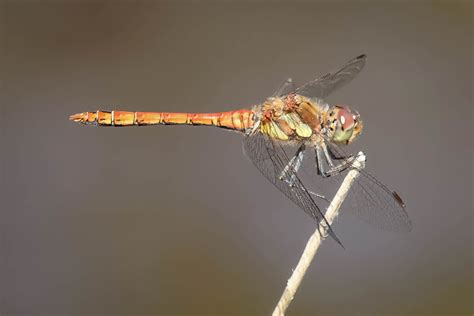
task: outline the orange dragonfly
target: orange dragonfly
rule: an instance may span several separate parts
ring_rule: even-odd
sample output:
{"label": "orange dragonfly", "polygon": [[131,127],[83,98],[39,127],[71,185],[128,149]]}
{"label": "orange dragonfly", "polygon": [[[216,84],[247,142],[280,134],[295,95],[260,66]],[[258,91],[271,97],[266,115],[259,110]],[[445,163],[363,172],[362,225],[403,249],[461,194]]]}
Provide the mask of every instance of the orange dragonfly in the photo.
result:
{"label": "orange dragonfly", "polygon": [[[301,166],[306,153],[311,149],[314,153],[313,177],[324,179],[334,178],[343,179],[342,175],[353,167],[354,156],[346,154],[342,147],[351,143],[361,134],[363,126],[359,113],[346,106],[330,105],[324,101],[326,97],[336,90],[350,82],[362,69],[366,62],[366,55],[360,55],[336,70],[296,88],[290,78],[274,93],[261,104],[248,108],[225,112],[211,113],[140,112],[120,111],[100,111],[79,113],[70,116],[70,120],[88,125],[103,126],[188,125],[214,126],[240,132],[244,135],[243,145],[246,154],[259,171],[286,196],[319,223],[326,225],[328,234],[342,246],[342,244],[325,218],[321,204],[329,202],[324,196],[309,190],[303,182]],[[362,219],[383,229],[391,231],[411,231],[411,222],[405,210],[405,205],[400,196],[366,171],[360,169],[360,175],[351,188],[351,206]]]}

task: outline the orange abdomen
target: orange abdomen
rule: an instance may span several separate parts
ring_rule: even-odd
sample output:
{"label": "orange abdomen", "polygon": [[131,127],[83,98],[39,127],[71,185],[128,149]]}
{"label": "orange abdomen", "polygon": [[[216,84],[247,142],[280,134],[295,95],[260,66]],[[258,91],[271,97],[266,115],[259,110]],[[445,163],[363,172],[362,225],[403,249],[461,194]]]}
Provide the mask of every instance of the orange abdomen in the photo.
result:
{"label": "orange abdomen", "polygon": [[75,114],[70,116],[70,120],[86,124],[93,124],[101,126],[131,126],[154,125],[163,124],[168,125],[172,124],[185,125],[202,125],[213,126],[242,131],[253,126],[254,122],[253,118],[254,114],[252,110],[246,109],[243,109],[234,111],[213,113],[183,113],[161,112],[148,112],[106,111],[86,112]]}

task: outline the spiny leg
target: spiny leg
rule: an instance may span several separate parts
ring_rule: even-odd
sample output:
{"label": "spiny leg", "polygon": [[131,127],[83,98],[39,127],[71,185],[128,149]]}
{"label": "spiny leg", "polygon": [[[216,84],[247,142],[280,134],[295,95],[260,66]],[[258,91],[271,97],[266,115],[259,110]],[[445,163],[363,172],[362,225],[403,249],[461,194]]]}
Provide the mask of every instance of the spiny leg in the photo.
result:
{"label": "spiny leg", "polygon": [[325,168],[323,165],[323,154],[321,149],[320,146],[316,146],[315,151],[315,157],[317,170],[317,174],[321,175],[323,177],[327,177],[325,172]]}
{"label": "spiny leg", "polygon": [[[304,156],[305,146],[306,145],[302,144],[295,154],[280,174],[279,179],[286,182],[290,188],[294,186],[298,170],[301,166]],[[307,192],[319,198],[324,200],[329,203],[329,200],[324,196],[311,191],[304,188]],[[288,178],[289,175],[289,180]]]}
{"label": "spiny leg", "polygon": [[248,136],[255,134],[259,127],[260,127],[261,121],[259,118],[258,120],[256,120],[252,127],[249,128],[245,130],[245,135]]}
{"label": "spiny leg", "polygon": [[310,194],[315,196],[316,197],[321,199],[327,202],[327,203],[331,203],[330,202],[325,196],[314,192],[309,190],[307,190]]}
{"label": "spiny leg", "polygon": [[[320,175],[323,177],[329,177],[338,174],[343,171],[352,166],[352,164],[354,161],[355,157],[351,156],[345,158],[341,158],[345,160],[336,166],[331,158],[331,156],[326,145],[324,144],[316,146],[316,161],[318,173]],[[323,162],[323,158],[328,163],[329,168],[327,171]]]}
{"label": "spiny leg", "polygon": [[[285,167],[280,174],[279,179],[285,181],[291,188],[292,186],[293,188],[296,177],[296,175],[300,167],[303,160],[305,148],[305,144],[302,144],[298,149],[296,153]],[[288,178],[288,174],[289,176],[290,174],[289,179]]]}
{"label": "spiny leg", "polygon": [[335,149],[333,147],[326,145],[327,149],[328,152],[331,159],[339,161],[339,160],[343,160],[347,159],[347,158],[352,156],[353,155],[346,156],[339,153],[336,153]]}
{"label": "spiny leg", "polygon": [[327,171],[332,175],[333,175],[341,172],[352,166],[353,162],[354,162],[355,158],[354,156],[350,155],[346,157],[341,157],[337,160],[343,160],[342,162],[335,166],[331,158],[331,152],[333,156],[334,154],[329,149],[327,145],[325,143],[323,146],[323,150],[325,157],[328,161],[329,165],[331,166],[331,170]]}

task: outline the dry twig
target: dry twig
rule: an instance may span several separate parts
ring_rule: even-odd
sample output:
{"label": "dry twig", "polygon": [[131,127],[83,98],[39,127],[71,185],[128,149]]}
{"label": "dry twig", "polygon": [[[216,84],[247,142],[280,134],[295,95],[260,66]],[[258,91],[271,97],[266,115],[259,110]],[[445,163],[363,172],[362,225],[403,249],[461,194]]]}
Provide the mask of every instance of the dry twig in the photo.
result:
{"label": "dry twig", "polygon": [[[283,316],[286,310],[293,299],[296,292],[304,276],[316,253],[321,243],[325,236],[321,236],[321,232],[326,232],[327,226],[325,228],[321,223],[309,239],[297,265],[287,283],[287,285],[278,303],[273,312],[272,316]],[[349,171],[334,197],[325,214],[325,217],[330,225],[338,215],[339,209],[347,195],[353,183],[359,174],[358,169],[364,168],[366,158],[363,152],[359,152],[353,165],[356,168]]]}

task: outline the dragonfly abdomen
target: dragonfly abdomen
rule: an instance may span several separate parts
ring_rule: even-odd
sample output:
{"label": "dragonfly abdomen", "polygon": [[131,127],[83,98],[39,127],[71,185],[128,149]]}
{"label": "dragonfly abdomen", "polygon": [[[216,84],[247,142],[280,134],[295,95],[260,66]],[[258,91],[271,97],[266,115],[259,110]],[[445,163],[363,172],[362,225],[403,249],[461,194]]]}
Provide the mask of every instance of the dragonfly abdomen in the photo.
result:
{"label": "dragonfly abdomen", "polygon": [[132,126],[155,125],[163,124],[166,125],[198,125],[213,126],[242,131],[253,126],[254,123],[253,118],[254,114],[252,110],[246,109],[233,111],[212,113],[186,113],[164,112],[140,112],[118,111],[106,111],[86,112],[75,114],[70,116],[70,120],[82,123],[103,126]]}

